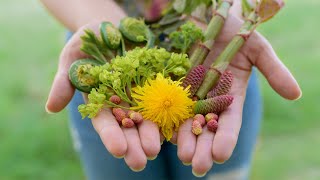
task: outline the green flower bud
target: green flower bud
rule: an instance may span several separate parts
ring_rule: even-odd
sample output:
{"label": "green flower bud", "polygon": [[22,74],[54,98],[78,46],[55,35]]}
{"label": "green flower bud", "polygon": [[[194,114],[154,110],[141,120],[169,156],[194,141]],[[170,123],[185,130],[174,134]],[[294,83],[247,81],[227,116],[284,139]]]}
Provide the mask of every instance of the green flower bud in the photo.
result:
{"label": "green flower bud", "polygon": [[119,29],[124,36],[131,41],[136,42],[142,42],[146,40],[147,40],[148,31],[149,31],[148,27],[147,26],[144,22],[143,20],[139,20],[134,18],[128,17],[121,20]]}
{"label": "green flower bud", "polygon": [[98,66],[102,65],[99,61],[90,59],[83,59],[75,61],[70,67],[69,72],[69,79],[75,88],[83,92],[89,93],[91,90],[91,89],[96,87],[99,79],[97,77],[93,76],[90,74],[90,70],[95,67]]}
{"label": "green flower bud", "polygon": [[174,75],[178,76],[182,76],[186,74],[187,72],[185,71],[187,70],[180,66],[175,68],[174,68],[172,72],[173,72]]}
{"label": "green flower bud", "polygon": [[103,40],[106,45],[111,49],[117,49],[120,45],[122,36],[119,30],[115,27],[114,27],[112,23],[108,22],[102,22],[100,26],[100,33]]}

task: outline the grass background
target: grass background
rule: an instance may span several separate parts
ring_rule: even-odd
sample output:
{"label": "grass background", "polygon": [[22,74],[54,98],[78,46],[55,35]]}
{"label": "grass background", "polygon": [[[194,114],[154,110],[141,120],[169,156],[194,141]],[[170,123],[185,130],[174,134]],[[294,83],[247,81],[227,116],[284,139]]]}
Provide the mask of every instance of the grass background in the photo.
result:
{"label": "grass background", "polygon": [[[1,0],[0,5],[0,75],[1,79],[0,92],[0,179],[85,179],[76,155],[73,150],[68,129],[67,113],[65,111],[54,115],[47,115],[44,110],[45,101],[56,69],[58,55],[63,45],[65,32],[64,28],[49,16],[36,0],[25,1],[13,0]],[[316,0],[292,0],[287,2],[285,9],[273,20],[262,26],[259,30],[270,40],[280,57],[296,77],[302,88],[304,95],[299,101],[291,102],[284,100],[271,89],[265,80],[261,77],[264,101],[264,120],[253,164],[251,179],[256,180],[266,180],[273,179],[290,180],[301,179],[316,180],[320,179],[320,158],[319,154],[320,146],[320,120],[316,113],[320,110],[319,99],[320,84],[317,80],[319,75],[320,55],[319,31],[320,1]]]}

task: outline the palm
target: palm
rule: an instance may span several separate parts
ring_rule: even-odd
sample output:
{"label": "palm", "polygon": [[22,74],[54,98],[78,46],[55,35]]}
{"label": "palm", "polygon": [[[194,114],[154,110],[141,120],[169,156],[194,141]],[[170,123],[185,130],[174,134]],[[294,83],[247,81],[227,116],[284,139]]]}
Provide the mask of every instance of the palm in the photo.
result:
{"label": "palm", "polygon": [[[187,120],[180,128],[177,136],[178,148],[178,157],[185,163],[192,163],[194,172],[198,174],[202,174],[206,172],[211,168],[213,161],[222,162],[228,159],[231,155],[236,143],[241,124],[242,110],[248,79],[253,65],[256,65],[267,78],[273,88],[282,96],[289,99],[297,99],[300,95],[300,91],[299,87],[289,72],[281,63],[277,58],[269,44],[259,34],[255,33],[237,55],[229,68],[235,76],[233,85],[230,93],[234,96],[234,102],[226,111],[221,114],[219,124],[219,129],[215,135],[204,128],[204,133],[197,137],[191,133],[191,126],[192,120]],[[111,154],[117,157],[124,157],[128,166],[135,170],[140,170],[144,168],[147,162],[147,158],[154,158],[160,152],[160,134],[157,125],[149,121],[145,121],[136,128],[121,128],[117,122],[109,109],[105,109],[97,117],[92,120],[93,125],[105,146]],[[80,37],[83,33],[83,29],[91,29],[97,32],[100,22],[95,22],[81,28],[66,45],[61,54],[58,70],[50,92],[46,107],[49,112],[59,112],[68,104],[74,93],[74,88],[70,83],[68,77],[68,70],[71,65],[76,60],[87,56],[79,50],[81,45]],[[220,37],[216,42],[213,53],[212,52],[205,63],[208,67],[214,58],[226,45],[239,28],[242,23],[234,17],[230,17],[227,21],[224,29]],[[282,84],[285,80],[286,84]]]}
{"label": "palm", "polygon": [[[149,121],[145,121],[137,126],[136,128],[126,128],[120,127],[110,109],[105,109],[99,113],[92,121],[94,127],[108,151],[117,158],[124,157],[125,161],[130,168],[135,171],[141,171],[146,165],[148,157],[152,159],[156,157],[160,150],[160,134],[157,125]],[[67,105],[73,96],[74,92],[74,88],[70,83],[68,76],[68,70],[70,66],[75,60],[88,56],[80,51],[81,43],[80,37],[83,33],[83,29],[91,29],[97,33],[100,22],[95,22],[81,28],[81,29],[76,32],[64,48],[61,54],[58,68],[47,103],[46,107],[49,112],[59,112]],[[87,99],[85,95],[83,99]],[[63,90],[63,93],[60,91]]]}
{"label": "palm", "polygon": [[[220,115],[219,126],[218,130],[215,134],[208,131],[205,127],[203,132],[200,136],[196,137],[191,131],[192,120],[190,119],[180,127],[177,138],[178,150],[178,155],[182,162],[186,164],[192,164],[193,172],[199,175],[205,174],[212,166],[214,162],[222,163],[230,158],[236,144],[241,125],[243,104],[245,99],[247,86],[252,67],[256,66],[267,79],[272,88],[285,98],[290,99],[297,99],[301,93],[298,85],[290,73],[277,57],[268,42],[255,31],[246,44],[235,57],[228,68],[234,75],[234,81],[230,93],[234,97],[234,101],[230,107]],[[241,21],[233,16],[231,16],[227,19],[225,27],[216,42],[212,52],[209,55],[204,64],[208,67],[219,53],[223,50],[231,39],[237,32],[241,25]]]}

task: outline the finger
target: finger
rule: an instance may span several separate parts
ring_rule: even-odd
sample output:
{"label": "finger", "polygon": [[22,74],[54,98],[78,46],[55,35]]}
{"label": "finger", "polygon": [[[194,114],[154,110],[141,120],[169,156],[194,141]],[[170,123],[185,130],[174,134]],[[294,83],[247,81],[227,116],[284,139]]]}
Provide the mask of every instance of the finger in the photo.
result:
{"label": "finger", "polygon": [[233,72],[234,76],[234,81],[230,93],[234,98],[233,103],[224,111],[220,114],[218,124],[218,128],[216,133],[214,139],[212,147],[212,153],[214,161],[218,163],[222,163],[230,158],[236,145],[242,121],[242,116],[243,104],[245,99],[247,83],[248,78],[251,73],[231,67],[229,69]]}
{"label": "finger", "polygon": [[177,152],[179,159],[184,163],[182,164],[189,165],[192,161],[192,159],[194,155],[196,147],[196,137],[192,132],[192,119],[187,119],[186,122],[181,125],[178,132],[177,145],[178,152]]}
{"label": "finger", "polygon": [[301,97],[301,91],[299,86],[297,82],[293,76],[287,68],[281,61],[276,54],[273,49],[269,42],[258,33],[254,33],[247,43],[248,44],[247,49],[249,48],[248,55],[253,64],[259,69],[266,78],[273,89],[279,94],[286,99],[293,100],[297,99]]}
{"label": "finger", "polygon": [[46,111],[49,113],[55,113],[60,111],[69,103],[72,98],[74,94],[74,88],[70,82],[68,78],[68,76],[67,72],[57,72],[56,76],[55,77],[49,94],[46,105]]}
{"label": "finger", "polygon": [[69,102],[72,98],[74,93],[74,88],[71,83],[70,83],[68,74],[68,70],[70,66],[75,60],[86,57],[85,53],[80,52],[81,41],[79,36],[76,33],[70,40],[66,45],[63,50],[60,56],[59,64],[57,73],[56,74],[50,91],[46,105],[46,109],[48,112],[52,112],[52,113],[61,111]]}
{"label": "finger", "polygon": [[144,169],[147,163],[147,158],[143,150],[140,140],[138,132],[139,131],[135,128],[126,128],[122,127],[124,133],[128,144],[128,147],[127,152],[124,159],[126,163],[130,168],[131,169],[136,172],[141,171]]}
{"label": "finger", "polygon": [[162,145],[165,139],[164,135],[159,131],[160,135],[160,144]]}
{"label": "finger", "polygon": [[178,133],[174,131],[171,139],[170,140],[170,141],[172,144],[177,145],[177,141]]}
{"label": "finger", "polygon": [[147,120],[146,120],[139,124],[138,126],[139,134],[143,150],[147,157],[151,160],[155,159],[160,151],[161,146],[160,143],[160,136],[159,129],[157,125],[151,121]]}
{"label": "finger", "polygon": [[229,159],[231,156],[236,145],[242,121],[242,111],[243,105],[242,101],[244,100],[243,97],[239,96],[234,96],[234,100],[231,106],[221,114],[219,118],[218,127],[213,144],[212,148],[212,152],[214,161],[218,163],[222,163]]}
{"label": "finger", "polygon": [[124,134],[118,123],[112,114],[110,109],[103,109],[96,117],[92,119],[92,123],[95,129],[99,135],[103,143],[109,152],[114,156],[119,158],[124,156],[126,154],[127,150],[127,142]]}
{"label": "finger", "polygon": [[192,171],[195,176],[201,177],[205,175],[208,170],[210,170],[213,164],[212,150],[211,152],[213,142],[214,134],[214,133],[208,130],[206,126],[203,128],[203,132],[197,138],[196,150],[194,156],[192,160]]}

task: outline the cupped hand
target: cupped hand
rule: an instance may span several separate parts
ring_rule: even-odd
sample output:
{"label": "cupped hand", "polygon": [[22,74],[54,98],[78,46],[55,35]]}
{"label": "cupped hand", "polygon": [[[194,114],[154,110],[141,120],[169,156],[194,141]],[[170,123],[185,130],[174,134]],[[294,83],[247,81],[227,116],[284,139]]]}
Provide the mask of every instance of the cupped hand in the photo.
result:
{"label": "cupped hand", "polygon": [[[120,158],[124,157],[125,162],[132,170],[137,171],[143,170],[147,163],[147,159],[154,159],[160,151],[161,146],[160,143],[160,134],[157,125],[150,121],[146,121],[133,128],[124,128],[119,125],[112,113],[110,109],[103,109],[92,121],[94,127],[108,151],[114,156]],[[64,47],[60,56],[58,68],[47,102],[46,107],[46,111],[53,113],[61,111],[69,102],[72,98],[75,90],[68,78],[68,71],[71,64],[78,59],[89,57],[87,55],[80,51],[81,43],[82,43],[80,38],[86,28],[95,31],[98,35],[100,22],[97,21],[84,26],[78,30]]]}
{"label": "cupped hand", "polygon": [[[251,72],[253,66],[256,66],[268,81],[270,85],[278,94],[287,99],[292,100],[298,99],[301,95],[301,91],[296,81],[289,71],[277,56],[268,41],[261,35],[255,31],[243,47],[237,54],[228,68],[234,74],[234,81],[230,93],[234,98],[232,105],[220,115],[218,124],[219,128],[215,134],[209,131],[205,127],[202,134],[197,137],[191,132],[192,119],[187,120],[179,129],[177,137],[178,156],[184,164],[192,164],[193,173],[198,176],[202,176],[213,167],[213,162],[222,163],[229,159],[232,154],[237,142],[242,120],[242,112],[245,99],[248,82]],[[230,15],[227,19],[225,25],[212,50],[204,64],[208,67],[238,31],[243,21],[234,16]]]}

